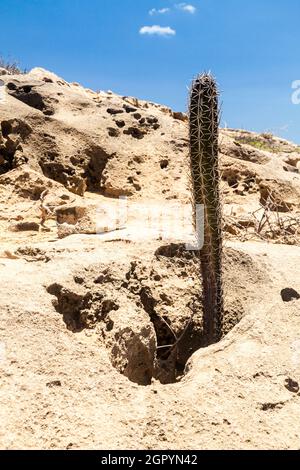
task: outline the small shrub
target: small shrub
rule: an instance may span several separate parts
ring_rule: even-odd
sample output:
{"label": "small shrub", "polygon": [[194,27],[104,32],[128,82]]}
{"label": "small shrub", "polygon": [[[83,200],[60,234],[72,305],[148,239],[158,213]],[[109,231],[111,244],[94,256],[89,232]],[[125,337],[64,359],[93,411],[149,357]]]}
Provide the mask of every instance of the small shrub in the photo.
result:
{"label": "small shrub", "polygon": [[22,74],[26,71],[21,69],[16,61],[10,61],[6,60],[2,57],[0,57],[0,68],[4,68],[10,74]]}
{"label": "small shrub", "polygon": [[270,152],[275,152],[275,153],[279,150],[278,147],[272,140],[272,138],[270,134],[269,133],[267,138],[266,134],[262,134],[260,138],[256,138],[250,135],[248,136],[243,135],[235,137],[235,140],[239,142],[240,143],[250,145],[260,150],[264,150]]}

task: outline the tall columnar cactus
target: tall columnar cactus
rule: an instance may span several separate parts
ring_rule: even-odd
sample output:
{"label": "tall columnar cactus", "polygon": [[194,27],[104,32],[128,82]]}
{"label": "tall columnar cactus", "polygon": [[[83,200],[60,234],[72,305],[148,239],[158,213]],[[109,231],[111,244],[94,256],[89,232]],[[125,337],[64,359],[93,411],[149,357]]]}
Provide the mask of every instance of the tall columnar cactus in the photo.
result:
{"label": "tall columnar cactus", "polygon": [[219,341],[222,336],[223,308],[222,273],[222,241],[221,218],[219,185],[218,148],[219,110],[218,105],[218,92],[216,82],[212,75],[207,73],[199,75],[193,82],[190,98],[189,118],[190,122],[190,155],[193,190],[194,214],[196,214],[196,205],[204,205],[204,244],[199,253],[203,291],[204,331],[206,342],[210,344]]}

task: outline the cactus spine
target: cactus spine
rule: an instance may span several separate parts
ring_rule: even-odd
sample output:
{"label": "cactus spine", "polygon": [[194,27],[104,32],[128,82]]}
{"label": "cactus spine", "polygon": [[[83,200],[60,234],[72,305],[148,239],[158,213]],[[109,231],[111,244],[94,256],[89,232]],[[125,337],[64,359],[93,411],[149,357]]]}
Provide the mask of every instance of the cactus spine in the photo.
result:
{"label": "cactus spine", "polygon": [[211,344],[220,340],[222,336],[223,308],[222,273],[222,241],[221,218],[219,185],[218,148],[219,118],[218,91],[215,79],[211,75],[206,73],[198,76],[193,82],[190,97],[189,119],[190,125],[190,157],[193,192],[194,214],[196,214],[197,205],[204,205],[204,244],[199,253],[203,293],[203,316],[205,343]]}

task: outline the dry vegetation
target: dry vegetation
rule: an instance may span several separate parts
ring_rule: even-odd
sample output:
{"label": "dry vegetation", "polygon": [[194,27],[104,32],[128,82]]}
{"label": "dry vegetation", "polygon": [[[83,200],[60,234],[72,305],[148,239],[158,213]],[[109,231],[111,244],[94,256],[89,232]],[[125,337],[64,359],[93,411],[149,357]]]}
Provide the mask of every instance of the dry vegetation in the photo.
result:
{"label": "dry vegetation", "polygon": [[21,69],[18,62],[16,61],[7,60],[2,57],[0,57],[0,68],[4,69],[10,74],[15,75],[22,74],[26,73],[26,70]]}
{"label": "dry vegetation", "polygon": [[267,200],[264,204],[260,203],[260,207],[251,213],[249,218],[243,221],[239,218],[231,215],[226,218],[225,227],[226,232],[229,239],[237,238],[243,241],[255,240],[260,241],[291,245],[300,245],[300,214],[295,214],[291,215],[284,213],[280,213],[276,207],[276,202],[270,193]]}

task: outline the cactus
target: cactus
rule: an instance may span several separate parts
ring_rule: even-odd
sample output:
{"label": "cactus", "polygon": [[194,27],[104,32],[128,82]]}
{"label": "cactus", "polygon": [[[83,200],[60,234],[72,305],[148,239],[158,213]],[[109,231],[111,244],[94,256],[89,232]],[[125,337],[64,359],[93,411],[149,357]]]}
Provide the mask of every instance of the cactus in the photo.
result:
{"label": "cactus", "polygon": [[206,344],[211,344],[219,341],[222,336],[223,307],[222,272],[222,240],[221,217],[219,186],[218,147],[219,112],[218,103],[218,91],[215,79],[211,75],[206,73],[198,76],[193,82],[190,97],[189,119],[190,125],[190,158],[193,193],[194,214],[196,215],[196,205],[204,205],[204,242],[203,247],[199,252],[203,292],[202,296],[203,310],[204,335]]}

